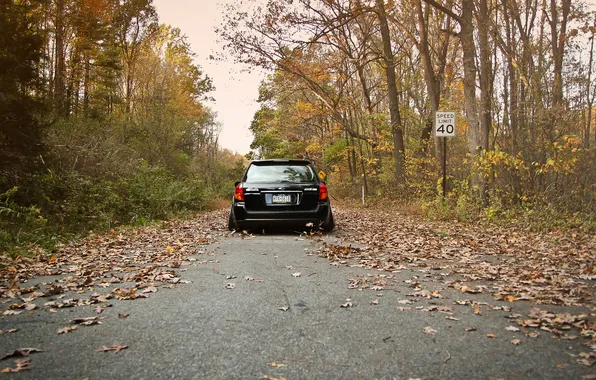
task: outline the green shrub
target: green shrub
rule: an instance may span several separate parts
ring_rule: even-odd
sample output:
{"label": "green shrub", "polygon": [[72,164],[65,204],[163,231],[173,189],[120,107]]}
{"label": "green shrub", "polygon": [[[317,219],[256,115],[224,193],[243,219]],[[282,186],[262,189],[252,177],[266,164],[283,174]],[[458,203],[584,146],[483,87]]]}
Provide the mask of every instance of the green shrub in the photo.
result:
{"label": "green shrub", "polygon": [[142,164],[133,177],[124,180],[119,184],[125,206],[119,211],[127,217],[127,222],[136,223],[147,220],[165,219],[184,211],[199,211],[206,207],[209,196],[209,192],[203,182],[199,178],[195,177],[180,179],[163,167],[152,167]]}
{"label": "green shrub", "polygon": [[213,193],[199,176],[181,177],[160,166],[150,166],[144,163],[139,165],[131,176],[115,179],[98,179],[72,172],[58,174],[52,171],[34,174],[23,178],[21,187],[15,187],[0,194],[0,252],[7,252],[12,255],[21,254],[35,245],[49,250],[59,241],[77,234],[83,234],[91,230],[104,231],[121,224],[143,224],[151,221],[167,219],[186,212],[193,212],[205,209]]}

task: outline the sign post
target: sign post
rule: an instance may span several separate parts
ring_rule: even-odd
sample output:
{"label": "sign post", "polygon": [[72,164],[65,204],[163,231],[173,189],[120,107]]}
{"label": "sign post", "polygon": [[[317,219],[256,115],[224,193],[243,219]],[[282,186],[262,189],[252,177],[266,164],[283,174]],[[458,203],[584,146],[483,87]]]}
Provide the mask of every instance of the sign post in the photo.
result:
{"label": "sign post", "polygon": [[443,179],[442,183],[443,191],[443,198],[447,197],[446,196],[446,174],[447,152],[447,137],[455,137],[456,117],[456,112],[450,111],[436,111],[435,114],[435,119],[434,128],[436,137],[443,137],[443,154],[442,161]]}

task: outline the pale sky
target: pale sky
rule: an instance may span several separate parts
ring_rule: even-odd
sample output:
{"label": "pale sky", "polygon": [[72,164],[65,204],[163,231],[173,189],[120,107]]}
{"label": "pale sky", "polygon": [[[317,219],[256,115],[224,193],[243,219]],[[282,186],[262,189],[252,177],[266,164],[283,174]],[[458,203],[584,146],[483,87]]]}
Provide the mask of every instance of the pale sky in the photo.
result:
{"label": "pale sky", "polygon": [[207,58],[212,54],[221,53],[222,48],[217,42],[217,36],[213,29],[221,23],[222,3],[235,3],[235,0],[154,0],[153,3],[157,11],[161,23],[170,25],[181,29],[182,33],[186,35],[193,51],[197,54],[196,62],[213,81],[216,91],[211,94],[217,100],[209,105],[217,114],[217,119],[222,125],[222,130],[220,136],[220,146],[242,154],[249,153],[252,136],[248,128],[259,106],[256,102],[259,84],[263,78],[263,74],[242,72],[241,68],[234,64],[231,58],[226,62],[211,61]]}

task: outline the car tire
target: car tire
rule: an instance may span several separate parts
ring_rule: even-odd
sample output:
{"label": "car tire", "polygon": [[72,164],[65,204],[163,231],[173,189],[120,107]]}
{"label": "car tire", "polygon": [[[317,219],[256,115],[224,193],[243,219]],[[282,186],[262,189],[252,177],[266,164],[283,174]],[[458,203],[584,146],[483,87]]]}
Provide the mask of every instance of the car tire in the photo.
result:
{"label": "car tire", "polygon": [[330,209],[328,218],[323,223],[321,227],[325,232],[331,232],[335,228],[335,224],[332,210]]}
{"label": "car tire", "polygon": [[228,229],[231,231],[235,231],[238,229],[235,217],[233,212],[233,208],[231,208],[230,211],[228,221]]}

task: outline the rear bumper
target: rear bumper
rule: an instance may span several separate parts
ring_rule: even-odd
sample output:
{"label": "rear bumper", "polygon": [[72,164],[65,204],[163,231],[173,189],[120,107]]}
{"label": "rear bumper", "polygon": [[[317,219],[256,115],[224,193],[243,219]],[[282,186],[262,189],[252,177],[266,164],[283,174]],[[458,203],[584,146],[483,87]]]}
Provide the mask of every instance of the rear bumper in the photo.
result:
{"label": "rear bumper", "polygon": [[251,211],[247,210],[244,202],[236,202],[233,207],[235,220],[239,228],[260,226],[295,225],[304,225],[308,223],[313,223],[317,225],[328,219],[330,211],[330,206],[329,202],[319,202],[316,208],[312,210],[270,211]]}

